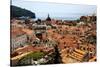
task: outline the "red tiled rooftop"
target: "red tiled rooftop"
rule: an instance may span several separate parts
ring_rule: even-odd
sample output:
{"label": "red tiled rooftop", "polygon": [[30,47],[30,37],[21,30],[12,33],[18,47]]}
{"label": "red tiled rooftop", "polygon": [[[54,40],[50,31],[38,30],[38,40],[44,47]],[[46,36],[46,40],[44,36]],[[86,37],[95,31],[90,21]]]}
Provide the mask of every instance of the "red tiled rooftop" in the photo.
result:
{"label": "red tiled rooftop", "polygon": [[12,37],[14,38],[18,36],[18,35],[22,35],[26,33],[24,32],[19,28],[15,28],[17,29],[12,29],[11,32]]}
{"label": "red tiled rooftop", "polygon": [[14,51],[18,53],[23,53],[31,51],[36,51],[38,50],[34,47],[30,45],[26,46],[25,46]]}
{"label": "red tiled rooftop", "polygon": [[33,35],[33,32],[35,31],[28,29],[22,29],[22,31],[26,33],[28,35]]}

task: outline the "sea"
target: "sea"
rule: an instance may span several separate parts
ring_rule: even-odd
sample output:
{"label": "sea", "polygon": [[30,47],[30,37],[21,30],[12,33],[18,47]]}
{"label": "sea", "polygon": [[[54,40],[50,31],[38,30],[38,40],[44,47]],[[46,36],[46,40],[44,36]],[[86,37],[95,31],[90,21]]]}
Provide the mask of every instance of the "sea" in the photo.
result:
{"label": "sea", "polygon": [[[63,20],[61,21],[66,20],[77,20],[81,18],[79,17],[51,17],[51,19],[59,20]],[[40,20],[45,20],[47,18],[45,17],[37,17],[33,20],[42,19]]]}

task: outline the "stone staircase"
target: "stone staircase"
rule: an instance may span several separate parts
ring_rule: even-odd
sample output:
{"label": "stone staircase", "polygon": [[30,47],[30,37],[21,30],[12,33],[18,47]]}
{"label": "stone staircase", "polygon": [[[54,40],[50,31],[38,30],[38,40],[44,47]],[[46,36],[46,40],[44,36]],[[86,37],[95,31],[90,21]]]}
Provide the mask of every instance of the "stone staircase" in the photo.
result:
{"label": "stone staircase", "polygon": [[68,56],[81,62],[83,60],[84,56],[86,53],[85,52],[78,49],[76,49],[70,54],[68,54]]}

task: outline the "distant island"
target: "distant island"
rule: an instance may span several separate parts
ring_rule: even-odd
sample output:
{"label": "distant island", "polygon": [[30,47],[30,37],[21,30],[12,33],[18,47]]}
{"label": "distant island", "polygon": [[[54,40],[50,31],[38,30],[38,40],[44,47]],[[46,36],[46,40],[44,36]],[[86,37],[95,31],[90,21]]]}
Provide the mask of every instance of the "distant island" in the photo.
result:
{"label": "distant island", "polygon": [[26,9],[21,8],[13,5],[10,6],[11,18],[16,17],[22,17],[22,16],[34,18],[37,17],[34,15],[36,14]]}

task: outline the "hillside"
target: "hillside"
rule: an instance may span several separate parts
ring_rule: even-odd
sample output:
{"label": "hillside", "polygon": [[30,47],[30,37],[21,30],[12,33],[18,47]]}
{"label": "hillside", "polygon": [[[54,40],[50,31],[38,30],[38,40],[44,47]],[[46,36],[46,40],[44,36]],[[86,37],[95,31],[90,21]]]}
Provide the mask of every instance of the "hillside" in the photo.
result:
{"label": "hillside", "polygon": [[11,5],[10,8],[11,12],[10,10],[11,14],[11,18],[14,17],[28,16],[27,17],[35,18],[35,13],[32,12],[26,9],[21,8],[16,6]]}

